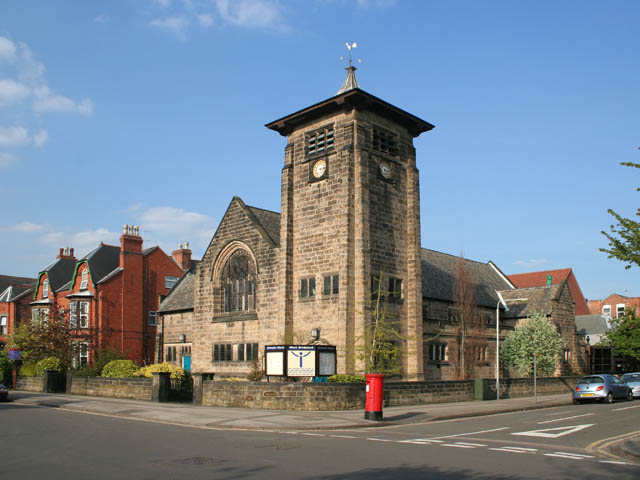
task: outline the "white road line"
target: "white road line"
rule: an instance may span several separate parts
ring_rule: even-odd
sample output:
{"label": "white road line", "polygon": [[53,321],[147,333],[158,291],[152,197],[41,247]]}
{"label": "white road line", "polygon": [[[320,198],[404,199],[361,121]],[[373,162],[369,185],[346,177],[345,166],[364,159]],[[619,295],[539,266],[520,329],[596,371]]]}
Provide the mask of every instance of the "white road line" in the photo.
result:
{"label": "white road line", "polygon": [[301,435],[310,436],[322,437],[326,436],[324,434],[310,433],[301,433]]}
{"label": "white road line", "polygon": [[613,411],[618,411],[625,410],[629,409],[640,408],[640,405],[635,406],[625,407],[614,409],[611,410]]}
{"label": "white road line", "polygon": [[287,434],[296,435],[300,434],[298,433],[300,432],[293,431],[285,431],[281,433]]}
{"label": "white road line", "polygon": [[583,457],[576,456],[570,455],[560,454],[552,453],[543,454],[546,456],[555,457],[572,459],[577,460],[582,460],[585,458]]}
{"label": "white road line", "polygon": [[487,447],[487,445],[486,444],[482,444],[463,442],[454,442],[458,445],[464,445],[476,447]]}
{"label": "white road line", "polygon": [[538,422],[539,425],[549,423],[562,421],[586,416],[594,415],[594,413],[587,413],[589,414],[578,415],[567,417],[556,419],[540,422]]}
{"label": "white road line", "polygon": [[360,437],[353,436],[343,435],[329,435],[329,437],[338,438],[355,439]]}
{"label": "white road line", "polygon": [[448,444],[444,443],[439,446],[451,447],[462,448],[473,449],[477,447],[467,445],[453,444]]}
{"label": "white road line", "polygon": [[555,452],[553,453],[560,454],[569,455],[578,457],[589,458],[595,458],[595,456],[591,455],[582,454],[567,452]]}
{"label": "white road line", "polygon": [[365,440],[373,441],[384,442],[392,442],[394,441],[389,439],[373,438],[365,438]]}
{"label": "white road line", "polygon": [[434,443],[444,443],[440,440],[430,439],[423,438],[425,439],[413,439],[398,441],[398,443],[415,443],[419,444]]}
{"label": "white road line", "polygon": [[600,460],[599,463],[613,464],[620,465],[628,465],[628,463],[626,462],[618,461]]}
{"label": "white road line", "polygon": [[444,436],[434,437],[434,439],[442,439],[473,435],[498,431],[509,429],[511,427],[502,427],[500,428],[480,431],[474,432],[466,433],[451,435]]}
{"label": "white road line", "polygon": [[527,450],[510,447],[502,447],[500,448],[490,448],[490,450],[497,451],[502,451],[512,453],[525,453],[534,454],[537,452]]}

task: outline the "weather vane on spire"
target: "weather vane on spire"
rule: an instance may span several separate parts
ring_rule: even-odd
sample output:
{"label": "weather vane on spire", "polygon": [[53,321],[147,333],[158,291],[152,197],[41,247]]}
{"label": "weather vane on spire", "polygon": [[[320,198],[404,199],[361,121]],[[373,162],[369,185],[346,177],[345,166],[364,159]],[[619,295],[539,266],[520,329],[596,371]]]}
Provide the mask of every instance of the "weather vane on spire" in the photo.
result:
{"label": "weather vane on spire", "polygon": [[[356,67],[353,66],[352,57],[352,49],[357,47],[357,43],[355,42],[352,43],[346,42],[346,46],[349,52],[349,66],[345,68],[347,71],[347,77],[343,85],[337,94],[341,94],[349,90],[360,88],[357,81],[355,77],[355,73]],[[345,56],[341,56],[339,59],[344,60]],[[357,62],[360,63],[362,59],[358,59]]]}

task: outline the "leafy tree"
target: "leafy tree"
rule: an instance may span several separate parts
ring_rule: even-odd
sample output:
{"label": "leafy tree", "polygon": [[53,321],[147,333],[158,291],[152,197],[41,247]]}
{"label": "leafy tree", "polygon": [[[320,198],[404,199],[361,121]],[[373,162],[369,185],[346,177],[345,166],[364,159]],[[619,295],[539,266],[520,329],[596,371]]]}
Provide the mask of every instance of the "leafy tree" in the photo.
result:
{"label": "leafy tree", "polygon": [[635,309],[627,309],[623,317],[611,320],[612,328],[606,335],[602,342],[604,345],[612,347],[612,353],[616,356],[624,356],[633,357],[640,360],[640,317],[637,317]]}
{"label": "leafy tree", "polygon": [[[609,248],[600,248],[599,250],[608,254],[608,258],[615,258],[625,263],[625,269],[630,269],[633,265],[640,266],[640,223],[634,220],[623,217],[610,208],[607,212],[614,217],[618,223],[610,226],[610,234],[604,231],[600,232],[609,240]],[[620,164],[626,166],[636,168],[640,168],[640,164],[628,162],[624,162]],[[638,209],[635,216],[640,216],[640,209]],[[640,191],[640,187],[636,190]]]}
{"label": "leafy tree", "polygon": [[47,357],[57,357],[65,368],[70,368],[77,353],[76,348],[77,342],[86,342],[91,344],[94,336],[91,330],[71,327],[68,321],[68,315],[59,309],[51,309],[49,315],[37,321],[26,322],[17,327],[8,339],[10,346],[21,350],[21,359],[26,363],[35,363]]}
{"label": "leafy tree", "polygon": [[558,361],[561,357],[563,349],[563,339],[556,329],[544,315],[535,314],[528,318],[523,320],[505,340],[501,349],[501,357],[505,364],[516,369],[521,376],[528,377],[533,375],[533,356],[537,354],[537,372],[542,376],[552,376],[556,369]]}

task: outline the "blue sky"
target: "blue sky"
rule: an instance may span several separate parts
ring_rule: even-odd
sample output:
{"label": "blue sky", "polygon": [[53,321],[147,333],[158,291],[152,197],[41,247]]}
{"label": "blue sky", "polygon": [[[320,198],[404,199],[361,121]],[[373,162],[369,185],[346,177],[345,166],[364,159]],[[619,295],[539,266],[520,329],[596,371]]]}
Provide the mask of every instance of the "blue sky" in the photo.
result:
{"label": "blue sky", "polygon": [[5,200],[0,219],[1,274],[34,276],[55,257],[60,247],[71,246],[82,256],[102,241],[116,245],[124,223],[139,225],[147,247],[158,244],[168,253],[187,240],[199,259],[234,194],[250,205],[280,211],[280,177],[285,140],[263,124],[335,95],[345,77],[345,42],[357,42],[358,78],[361,88],[437,126],[415,141],[421,178],[422,246],[484,262],[492,260],[506,273],[572,267],[587,298],[602,298],[612,292],[640,296],[640,274],[597,250],[608,245],[600,232],[612,223],[607,208],[632,217],[638,207],[640,178],[637,170],[619,166],[624,160],[639,163],[640,1],[500,1],[306,0],[133,0],[95,1],[3,0],[0,9],[0,183]]}

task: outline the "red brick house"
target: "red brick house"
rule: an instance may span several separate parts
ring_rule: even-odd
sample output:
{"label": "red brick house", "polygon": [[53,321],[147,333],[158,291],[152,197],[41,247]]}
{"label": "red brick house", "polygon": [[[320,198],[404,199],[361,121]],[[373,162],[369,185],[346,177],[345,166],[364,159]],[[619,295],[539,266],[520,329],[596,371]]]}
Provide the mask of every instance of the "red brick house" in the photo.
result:
{"label": "red brick house", "polygon": [[92,353],[99,349],[112,349],[123,353],[129,358],[139,364],[153,363],[156,335],[156,315],[161,299],[184,273],[182,265],[190,260],[190,249],[181,249],[176,259],[169,256],[157,246],[143,250],[143,240],[137,227],[125,225],[124,232],[120,239],[120,247],[102,244],[78,260],[73,256],[73,250],[62,250],[55,262],[40,272],[34,290],[31,305],[32,319],[45,315],[54,307],[68,314],[69,322],[92,340],[80,342],[77,350],[76,367],[91,361]]}
{"label": "red brick house", "polygon": [[549,270],[536,272],[508,275],[509,280],[515,284],[516,288],[523,288],[540,287],[548,285],[560,285],[566,281],[575,305],[575,315],[587,315],[590,313],[588,305],[575,276],[571,268]]}
{"label": "red brick house", "polygon": [[614,293],[601,300],[590,300],[588,303],[588,307],[591,314],[596,315],[603,315],[609,318],[617,318],[624,315],[625,309],[634,308],[640,313],[640,297],[628,297]]}
{"label": "red brick house", "polygon": [[0,275],[0,348],[6,344],[8,335],[12,333],[15,326],[22,319],[29,316],[28,298],[36,279],[31,278]]}

